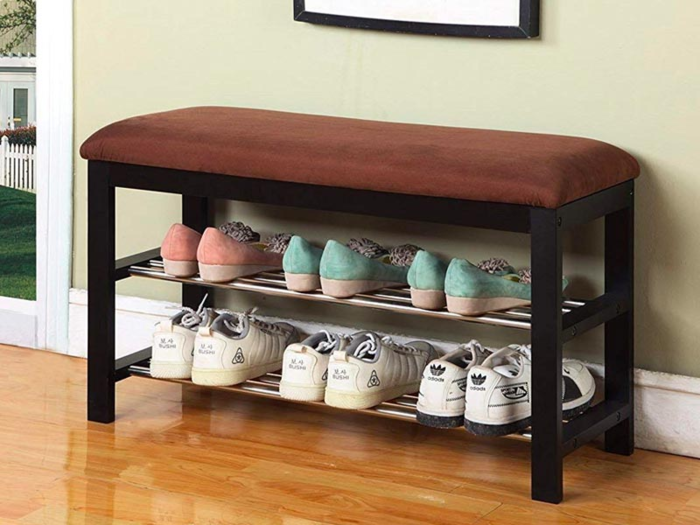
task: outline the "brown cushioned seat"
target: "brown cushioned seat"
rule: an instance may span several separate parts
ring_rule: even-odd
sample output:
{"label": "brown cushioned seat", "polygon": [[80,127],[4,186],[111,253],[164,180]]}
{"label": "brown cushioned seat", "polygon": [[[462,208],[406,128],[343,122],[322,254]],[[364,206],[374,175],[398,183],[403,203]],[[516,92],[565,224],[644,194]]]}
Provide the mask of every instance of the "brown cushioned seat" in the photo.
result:
{"label": "brown cushioned seat", "polygon": [[591,139],[551,135],[381,122],[250,109],[218,107],[198,107],[134,117],[110,125],[96,132],[81,146],[81,155],[88,159],[246,177],[370,190],[554,208],[639,176],[639,166],[633,157],[617,147]]}

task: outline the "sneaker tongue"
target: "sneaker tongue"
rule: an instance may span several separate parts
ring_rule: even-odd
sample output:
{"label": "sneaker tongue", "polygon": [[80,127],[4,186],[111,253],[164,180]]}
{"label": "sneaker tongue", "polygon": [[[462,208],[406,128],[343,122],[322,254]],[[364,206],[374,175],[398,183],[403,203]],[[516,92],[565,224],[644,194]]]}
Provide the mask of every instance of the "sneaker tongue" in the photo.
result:
{"label": "sneaker tongue", "polygon": [[375,358],[380,347],[380,339],[375,333],[367,332],[355,338],[351,346],[348,350],[348,354],[359,359],[370,362],[375,360]]}
{"label": "sneaker tongue", "polygon": [[202,321],[199,325],[204,327],[212,325],[219,315],[214,308],[206,308],[203,314]]}
{"label": "sneaker tongue", "polygon": [[513,352],[509,355],[504,355],[502,359],[506,362],[493,368],[494,371],[506,377],[516,377],[520,372],[523,359],[531,360],[531,345],[509,345],[507,348]]}
{"label": "sneaker tongue", "polygon": [[493,371],[500,374],[505,377],[514,377],[518,375],[525,359],[529,359],[524,352],[520,352],[520,345],[512,345],[507,347],[503,348],[492,354],[487,358],[484,364],[492,368]]}
{"label": "sneaker tongue", "polygon": [[461,365],[462,368],[466,368],[472,363],[472,359],[470,355],[464,355],[459,359],[459,363],[455,363]]}

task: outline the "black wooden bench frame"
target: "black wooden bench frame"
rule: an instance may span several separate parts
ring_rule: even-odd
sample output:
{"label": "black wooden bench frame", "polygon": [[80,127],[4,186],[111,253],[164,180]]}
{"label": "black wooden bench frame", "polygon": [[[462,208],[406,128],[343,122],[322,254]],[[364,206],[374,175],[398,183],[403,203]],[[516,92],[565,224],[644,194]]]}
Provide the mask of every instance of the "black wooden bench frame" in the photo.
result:
{"label": "black wooden bench frame", "polygon": [[[532,450],[531,498],[557,504],[563,497],[563,459],[568,453],[604,433],[606,451],[630,456],[634,449],[634,388],[633,377],[634,349],[633,298],[634,224],[634,181],[629,181],[554,209],[360,190],[239,177],[90,160],[88,188],[88,420],[108,424],[115,420],[115,382],[130,376],[129,367],[150,357],[148,349],[122,359],[115,359],[115,282],[130,276],[129,267],[157,256],[157,249],[115,260],[115,188],[123,188],[180,194],[182,198],[182,223],[199,231],[212,224],[212,199],[223,199],[459,225],[529,234],[531,239],[531,264],[533,272],[531,342],[533,346],[532,371]],[[603,217],[605,222],[605,294],[568,313],[562,313],[562,238],[565,231]],[[605,400],[571,422],[562,422],[562,351],[565,342],[601,324],[605,324]],[[207,290],[204,285],[182,284],[182,304],[197,307]]]}

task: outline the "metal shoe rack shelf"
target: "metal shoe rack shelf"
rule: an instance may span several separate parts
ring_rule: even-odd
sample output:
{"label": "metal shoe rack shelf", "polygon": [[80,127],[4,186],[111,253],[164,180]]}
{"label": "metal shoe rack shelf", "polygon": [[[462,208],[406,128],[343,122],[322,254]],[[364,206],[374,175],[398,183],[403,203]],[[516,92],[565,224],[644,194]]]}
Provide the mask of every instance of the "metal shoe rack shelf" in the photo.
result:
{"label": "metal shoe rack shelf", "polygon": [[[555,209],[379,192],[247,178],[98,161],[89,162],[88,223],[89,302],[88,307],[88,420],[106,423],[115,421],[115,383],[131,376],[149,377],[150,347],[115,360],[115,283],[126,278],[137,277],[182,283],[182,304],[193,307],[200,303],[208,288],[242,291],[392,311],[400,313],[529,330],[533,347],[532,390],[532,426],[526,437],[532,440],[532,498],[557,504],[563,497],[563,457],[604,432],[606,451],[629,456],[634,451],[633,382],[633,273],[634,181],[624,183]],[[200,231],[211,224],[212,198],[299,207],[493,229],[528,234],[531,239],[531,265],[534,276],[532,307],[491,313],[477,317],[466,317],[444,311],[428,311],[412,307],[407,289],[389,289],[339,300],[319,293],[298,293],[286,289],[283,273],[267,273],[225,284],[206,283],[198,277],[182,279],[165,275],[157,248],[115,261],[115,188],[124,188],[182,194],[182,223]],[[562,420],[562,356],[564,343],[600,325],[605,325],[605,399],[571,422]],[[605,293],[590,301],[565,301],[562,295],[562,240],[564,232],[599,218],[605,218]],[[405,419],[415,419],[416,396],[405,396],[365,411],[372,414]],[[278,398],[279,375],[271,374],[225,390]]]}

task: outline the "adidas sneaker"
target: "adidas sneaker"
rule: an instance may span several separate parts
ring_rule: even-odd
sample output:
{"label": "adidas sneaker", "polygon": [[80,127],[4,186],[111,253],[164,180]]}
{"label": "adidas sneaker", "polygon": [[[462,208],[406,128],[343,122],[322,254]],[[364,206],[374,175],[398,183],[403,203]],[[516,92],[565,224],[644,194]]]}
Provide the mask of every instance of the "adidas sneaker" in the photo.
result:
{"label": "adidas sneaker", "polygon": [[[466,395],[465,418],[465,428],[476,435],[500,436],[524,430],[531,424],[531,372],[530,347],[513,345],[500,350],[490,356],[480,365],[474,366],[470,369]],[[587,368],[578,361],[566,359],[563,363],[563,419],[570,419],[582,413],[590,406],[595,390],[594,380]]]}
{"label": "adidas sneaker", "polygon": [[258,377],[281,368],[284,349],[290,344],[298,340],[296,329],[287,323],[267,323],[252,317],[250,313],[238,314],[226,312],[220,314],[212,324],[199,329],[194,346],[195,350],[192,371],[192,380],[195,384],[217,386],[228,386],[238,384],[252,378]]}
{"label": "adidas sneaker", "polygon": [[380,338],[377,334],[370,332],[362,332],[354,336],[352,342],[344,349],[333,352],[330,360],[328,372],[328,383],[325,394],[325,402],[331,406],[348,409],[365,409],[418,390],[422,371],[428,362],[437,357],[435,350],[428,342],[416,341],[403,345],[396,344],[388,337]]}
{"label": "adidas sneaker", "polygon": [[331,353],[336,350],[341,351],[348,345],[349,338],[323,330],[309,337],[300,343],[294,343],[285,350],[283,358],[282,377],[279,390],[281,397],[292,400],[307,401],[323,401],[328,377],[328,366]]}
{"label": "adidas sneaker", "polygon": [[199,327],[208,325],[211,321],[212,316],[216,315],[213,310],[205,309],[203,300],[196,312],[193,308],[185,307],[178,313],[167,320],[159,322],[153,335],[152,346],[152,355],[150,363],[150,373],[153,378],[187,379],[191,377],[195,339]]}
{"label": "adidas sneaker", "polygon": [[432,361],[424,370],[421,382],[417,407],[417,421],[424,425],[437,428],[450,428],[459,427],[464,424],[465,394],[468,373],[471,368],[482,363],[487,357],[487,352],[478,341],[474,340],[466,344],[438,359]]}

